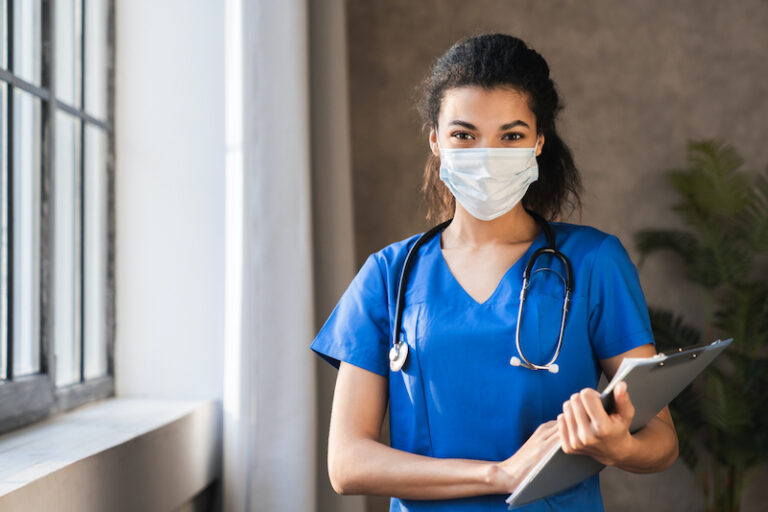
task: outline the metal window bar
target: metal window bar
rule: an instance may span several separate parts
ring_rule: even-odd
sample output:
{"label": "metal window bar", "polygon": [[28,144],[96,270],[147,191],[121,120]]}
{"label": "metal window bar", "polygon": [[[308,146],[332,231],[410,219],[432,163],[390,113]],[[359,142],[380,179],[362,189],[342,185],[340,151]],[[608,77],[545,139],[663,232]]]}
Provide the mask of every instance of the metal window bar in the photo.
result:
{"label": "metal window bar", "polygon": [[54,236],[52,214],[55,210],[53,202],[52,185],[55,181],[54,174],[56,124],[55,67],[55,0],[42,0],[42,35],[43,39],[42,50],[42,83],[51,94],[43,110],[43,120],[44,130],[41,187],[41,220],[40,309],[41,373],[43,367],[49,379],[48,385],[53,394],[56,380],[55,347],[52,334],[52,300],[53,288],[50,284],[52,274],[51,269],[54,264],[53,249]]}
{"label": "metal window bar", "polygon": [[[7,204],[8,234],[7,243],[8,247],[7,272],[8,277],[6,302],[7,308],[6,377],[7,381],[12,381],[14,376],[13,366],[14,348],[14,333],[13,322],[14,304],[12,298],[14,294],[14,262],[14,245],[13,214],[14,196],[11,192],[14,186],[13,173],[13,144],[11,140],[13,129],[14,110],[13,94],[14,84],[8,83],[6,96],[7,108],[6,137],[8,137],[7,152]],[[9,69],[14,69],[14,54],[13,50],[14,30],[14,25],[11,21],[14,15],[14,4],[12,0],[7,1],[7,15],[4,20],[7,25],[6,32],[8,36],[6,47],[7,57],[7,62]]]}
{"label": "metal window bar", "polygon": [[[79,382],[85,382],[85,363],[86,357],[85,334],[85,264],[85,203],[87,199],[85,193],[85,162],[88,148],[86,137],[85,123],[80,121],[80,137],[79,186],[79,201],[75,204],[79,211],[79,221],[78,225],[79,233],[76,237],[79,241],[78,255],[77,259],[79,271],[77,302],[76,317],[80,317],[76,323],[76,343],[80,344],[79,355]],[[80,107],[85,110],[85,96],[86,80],[85,76],[86,64],[86,55],[85,40],[87,31],[86,22],[86,0],[81,0],[80,5],[81,30],[79,43],[80,47]]]}

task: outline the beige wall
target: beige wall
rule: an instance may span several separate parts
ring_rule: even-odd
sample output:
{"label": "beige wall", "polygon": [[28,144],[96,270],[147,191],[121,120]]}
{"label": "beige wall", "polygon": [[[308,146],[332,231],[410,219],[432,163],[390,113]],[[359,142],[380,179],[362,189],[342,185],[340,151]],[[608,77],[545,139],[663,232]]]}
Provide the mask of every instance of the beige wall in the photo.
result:
{"label": "beige wall", "polygon": [[[413,105],[414,92],[433,60],[458,39],[477,32],[502,31],[522,37],[546,58],[567,105],[559,122],[566,141],[570,143],[585,183],[583,222],[618,235],[635,258],[632,234],[640,228],[666,225],[670,220],[669,208],[675,199],[663,179],[663,171],[683,165],[687,138],[722,137],[735,145],[750,167],[764,167],[768,162],[768,100],[768,4],[763,0],[746,0],[730,3],[708,0],[622,2],[608,1],[555,2],[494,0],[471,1],[347,0],[356,253],[358,267],[369,253],[426,228],[418,190],[428,146]],[[604,483],[607,505],[627,510],[622,504],[628,499],[642,510],[696,510],[701,506],[692,479],[683,467],[674,467],[669,474],[626,480],[623,474],[607,474]],[[679,279],[674,259],[660,256],[650,259],[640,272],[648,304],[667,306],[687,314],[692,321],[701,323],[704,311],[694,288]],[[627,493],[614,493],[619,486]]]}

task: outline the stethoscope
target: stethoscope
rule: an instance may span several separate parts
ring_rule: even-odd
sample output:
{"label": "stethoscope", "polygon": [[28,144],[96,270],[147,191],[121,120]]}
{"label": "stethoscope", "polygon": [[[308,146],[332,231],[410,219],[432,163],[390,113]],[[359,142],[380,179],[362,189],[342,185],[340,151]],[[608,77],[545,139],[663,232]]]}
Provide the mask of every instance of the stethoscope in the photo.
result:
{"label": "stethoscope", "polygon": [[[516,348],[519,356],[511,356],[510,365],[515,366],[520,366],[533,370],[546,370],[552,373],[557,373],[560,367],[555,363],[561,350],[567,312],[569,308],[573,281],[571,264],[567,257],[557,249],[554,232],[549,224],[543,217],[532,211],[526,210],[537,222],[545,233],[548,245],[537,250],[531,255],[524,271],[520,297],[515,335]],[[520,343],[520,330],[523,307],[531,280],[536,273],[545,270],[551,271],[560,278],[563,283],[565,290],[557,345],[554,354],[548,363],[541,365],[533,363],[526,358],[522,351]],[[396,372],[402,370],[408,355],[408,345],[401,336],[401,328],[407,279],[410,268],[420,247],[426,242],[449,225],[454,219],[450,219],[435,226],[420,236],[407,253],[398,284],[394,329],[392,335],[392,345],[389,353],[390,367],[391,371]],[[536,260],[543,254],[550,254],[561,261],[565,270],[565,278],[558,272],[551,268],[545,267],[533,270]]]}

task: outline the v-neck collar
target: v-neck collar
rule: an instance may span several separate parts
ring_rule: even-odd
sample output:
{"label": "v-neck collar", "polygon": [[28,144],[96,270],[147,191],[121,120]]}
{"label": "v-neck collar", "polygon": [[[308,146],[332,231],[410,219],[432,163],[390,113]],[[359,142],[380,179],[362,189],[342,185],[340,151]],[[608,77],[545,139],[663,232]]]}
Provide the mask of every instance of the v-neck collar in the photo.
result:
{"label": "v-neck collar", "polygon": [[438,264],[442,266],[443,271],[447,273],[450,282],[459,289],[462,294],[473,304],[477,306],[483,306],[491,304],[502,288],[509,275],[519,271],[522,280],[523,271],[528,262],[533,251],[540,246],[542,241],[546,239],[544,228],[540,228],[538,234],[526,250],[504,273],[491,294],[485,301],[479,302],[468,293],[455,276],[448,265],[442,250],[442,229],[435,237],[434,249],[437,253]]}

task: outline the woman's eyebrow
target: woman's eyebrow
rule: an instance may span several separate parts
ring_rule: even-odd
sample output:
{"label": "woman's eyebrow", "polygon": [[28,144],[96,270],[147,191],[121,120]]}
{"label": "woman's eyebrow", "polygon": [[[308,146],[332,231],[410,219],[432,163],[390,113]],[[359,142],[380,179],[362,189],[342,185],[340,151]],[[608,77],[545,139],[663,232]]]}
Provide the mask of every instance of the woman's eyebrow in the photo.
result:
{"label": "woman's eyebrow", "polygon": [[[528,124],[521,120],[517,120],[505,124],[500,127],[500,131],[507,130],[513,128],[517,126],[521,126],[526,128],[530,128]],[[448,123],[448,126],[456,125],[464,127],[471,130],[477,130],[476,126],[468,122],[456,119]]]}
{"label": "woman's eyebrow", "polygon": [[528,128],[530,128],[527,123],[526,123],[521,120],[516,120],[512,122],[502,125],[500,128],[501,131],[505,130],[510,129],[517,126],[522,126]]}
{"label": "woman's eyebrow", "polygon": [[465,121],[459,120],[452,120],[448,125],[448,126],[457,125],[462,126],[468,129],[473,130],[477,130],[476,126],[472,124]]}

